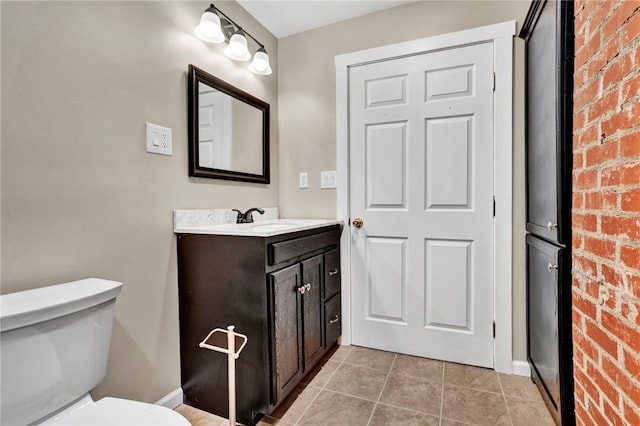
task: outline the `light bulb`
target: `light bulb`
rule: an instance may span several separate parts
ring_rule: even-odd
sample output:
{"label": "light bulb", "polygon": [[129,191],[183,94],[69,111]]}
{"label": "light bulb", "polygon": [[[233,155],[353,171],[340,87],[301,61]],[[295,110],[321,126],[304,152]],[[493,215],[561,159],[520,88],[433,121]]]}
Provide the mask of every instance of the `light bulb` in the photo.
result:
{"label": "light bulb", "polygon": [[248,67],[250,71],[256,74],[263,75],[268,75],[272,74],[272,70],[269,63],[269,57],[264,47],[262,45],[255,54],[252,62]]}
{"label": "light bulb", "polygon": [[251,55],[248,50],[247,45],[247,41],[244,33],[242,29],[238,29],[232,36],[229,42],[229,44],[224,51],[225,55],[231,59],[239,61],[247,61],[251,59]]}
{"label": "light bulb", "polygon": [[205,11],[201,16],[200,23],[194,30],[194,34],[199,38],[210,43],[224,43],[225,37],[221,29],[221,24],[220,19],[213,5],[208,8]]}

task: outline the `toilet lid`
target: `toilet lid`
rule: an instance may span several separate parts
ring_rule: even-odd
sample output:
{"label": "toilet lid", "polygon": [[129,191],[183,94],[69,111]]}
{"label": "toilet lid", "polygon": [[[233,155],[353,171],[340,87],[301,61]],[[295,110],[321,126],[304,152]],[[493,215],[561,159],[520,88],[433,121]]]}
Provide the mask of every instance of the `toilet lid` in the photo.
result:
{"label": "toilet lid", "polygon": [[190,422],[178,413],[172,410],[162,406],[117,398],[106,397],[94,403],[89,404],[73,412],[63,418],[59,419],[60,424],[67,426],[172,426],[191,426]]}

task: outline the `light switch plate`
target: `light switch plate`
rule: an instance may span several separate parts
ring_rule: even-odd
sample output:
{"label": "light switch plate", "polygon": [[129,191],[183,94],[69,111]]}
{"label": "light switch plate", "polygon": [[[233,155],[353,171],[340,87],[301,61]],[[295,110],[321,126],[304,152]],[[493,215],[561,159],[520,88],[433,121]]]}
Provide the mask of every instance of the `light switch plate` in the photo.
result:
{"label": "light switch plate", "polygon": [[172,129],[160,126],[150,123],[146,123],[146,144],[147,152],[171,156],[172,154]]}
{"label": "light switch plate", "polygon": [[336,171],[321,171],[321,189],[327,189],[336,188]]}

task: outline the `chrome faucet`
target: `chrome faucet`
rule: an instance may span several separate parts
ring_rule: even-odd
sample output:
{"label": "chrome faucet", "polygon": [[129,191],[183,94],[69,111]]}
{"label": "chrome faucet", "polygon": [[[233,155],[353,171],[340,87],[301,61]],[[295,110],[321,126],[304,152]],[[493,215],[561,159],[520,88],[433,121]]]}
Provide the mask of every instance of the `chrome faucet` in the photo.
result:
{"label": "chrome faucet", "polygon": [[232,209],[232,211],[236,211],[238,213],[237,215],[237,219],[236,223],[240,224],[241,223],[253,223],[253,219],[252,214],[255,211],[261,214],[264,214],[264,210],[259,208],[250,208],[244,213],[237,209]]}

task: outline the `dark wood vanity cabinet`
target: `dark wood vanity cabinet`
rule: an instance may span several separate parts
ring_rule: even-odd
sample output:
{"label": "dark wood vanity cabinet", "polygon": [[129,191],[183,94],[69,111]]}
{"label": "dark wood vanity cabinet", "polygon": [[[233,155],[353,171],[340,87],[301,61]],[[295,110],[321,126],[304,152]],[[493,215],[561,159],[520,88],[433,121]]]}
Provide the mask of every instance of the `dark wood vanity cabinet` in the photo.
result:
{"label": "dark wood vanity cabinet", "polygon": [[338,224],[315,229],[268,237],[259,237],[189,234],[178,234],[178,258],[180,329],[181,380],[185,404],[228,418],[227,357],[223,354],[198,348],[198,344],[213,329],[236,325],[236,332],[247,335],[248,340],[236,363],[237,420],[245,424],[255,424],[262,415],[271,413],[336,341],[341,334],[339,241],[341,229]]}

